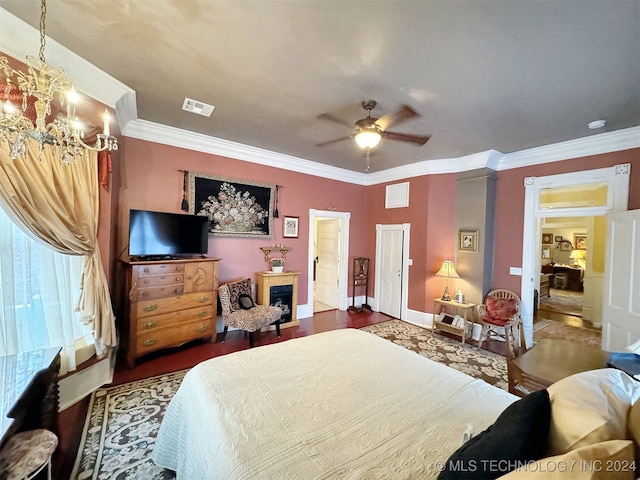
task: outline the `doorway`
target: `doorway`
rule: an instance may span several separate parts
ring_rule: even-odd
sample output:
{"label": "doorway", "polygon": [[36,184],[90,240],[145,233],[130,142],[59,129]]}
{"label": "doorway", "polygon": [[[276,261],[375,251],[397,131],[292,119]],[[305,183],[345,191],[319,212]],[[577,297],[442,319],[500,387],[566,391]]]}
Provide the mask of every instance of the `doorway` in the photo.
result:
{"label": "doorway", "polygon": [[347,291],[349,228],[350,213],[310,209],[309,220],[309,228],[308,297],[313,313],[335,309],[346,310],[347,306]]}
{"label": "doorway", "polygon": [[[588,217],[600,217],[610,212],[627,210],[628,203],[630,164],[624,164],[611,167],[542,177],[525,177],[525,197],[523,231],[523,250],[521,275],[522,315],[526,344],[531,346],[533,342],[534,291],[540,287],[541,218],[550,218],[583,216]],[[589,190],[598,190],[597,201],[587,201],[582,197],[582,193]],[[594,304],[593,308],[601,310],[603,299],[591,294]],[[593,246],[595,238],[585,240]],[[563,194],[558,196],[558,189]],[[587,258],[587,265],[591,261]]]}

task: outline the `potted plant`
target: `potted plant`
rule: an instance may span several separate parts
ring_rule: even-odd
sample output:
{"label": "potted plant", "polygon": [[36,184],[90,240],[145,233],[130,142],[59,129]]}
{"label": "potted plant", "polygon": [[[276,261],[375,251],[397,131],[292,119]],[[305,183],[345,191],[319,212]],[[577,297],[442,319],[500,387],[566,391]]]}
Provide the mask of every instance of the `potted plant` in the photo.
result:
{"label": "potted plant", "polygon": [[279,273],[283,271],[285,261],[283,258],[277,257],[273,257],[275,258],[271,258],[270,262],[272,271],[273,272]]}

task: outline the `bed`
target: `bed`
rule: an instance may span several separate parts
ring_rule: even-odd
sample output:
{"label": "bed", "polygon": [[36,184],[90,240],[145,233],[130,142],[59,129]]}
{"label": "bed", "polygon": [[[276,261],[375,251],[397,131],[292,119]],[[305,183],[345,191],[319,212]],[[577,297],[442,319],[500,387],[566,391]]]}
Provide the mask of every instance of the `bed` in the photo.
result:
{"label": "bed", "polygon": [[[212,358],[190,369],[167,409],[151,456],[158,465],[175,471],[178,479],[429,479],[438,477],[445,462],[450,468],[439,478],[526,478],[554,465],[578,465],[563,472],[567,478],[591,478],[598,465],[616,465],[615,476],[598,478],[634,479],[640,433],[640,384],[619,370],[603,369],[575,375],[522,399],[374,335],[355,329],[342,329]],[[478,472],[478,463],[488,458],[538,460],[537,469],[524,462],[518,471],[491,463],[491,472]],[[463,444],[467,432],[475,434],[469,442]]]}
{"label": "bed", "polygon": [[486,428],[517,397],[371,334],[353,329],[342,329],[234,353],[203,362],[189,371],[166,412],[153,453],[156,463],[177,472],[177,478],[293,479],[340,478],[393,478],[401,471],[407,474],[404,478],[435,478],[439,472],[436,462],[445,460],[460,444],[469,424],[476,433]]}

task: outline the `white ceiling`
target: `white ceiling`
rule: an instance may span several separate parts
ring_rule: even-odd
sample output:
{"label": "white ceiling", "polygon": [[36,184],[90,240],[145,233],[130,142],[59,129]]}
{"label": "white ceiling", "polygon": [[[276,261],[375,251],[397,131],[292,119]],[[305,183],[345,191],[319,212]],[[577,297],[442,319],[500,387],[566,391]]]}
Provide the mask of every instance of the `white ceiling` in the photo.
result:
{"label": "white ceiling", "polygon": [[[366,115],[360,101],[371,98],[378,102],[374,116],[391,113],[402,104],[410,104],[421,116],[388,130],[432,136],[422,147],[385,139],[371,157],[371,172],[426,160],[455,158],[492,149],[507,153],[640,125],[640,0],[457,0],[453,1],[253,0],[47,0],[46,34],[135,91],[138,118],[359,172],[364,170],[364,157],[350,139],[320,148],[314,144],[351,134],[350,127],[316,118],[326,112],[350,125]],[[40,0],[0,0],[0,6],[37,29],[40,12]],[[217,106],[211,119],[181,111],[184,96]],[[605,129],[587,130],[588,121],[606,119]]]}

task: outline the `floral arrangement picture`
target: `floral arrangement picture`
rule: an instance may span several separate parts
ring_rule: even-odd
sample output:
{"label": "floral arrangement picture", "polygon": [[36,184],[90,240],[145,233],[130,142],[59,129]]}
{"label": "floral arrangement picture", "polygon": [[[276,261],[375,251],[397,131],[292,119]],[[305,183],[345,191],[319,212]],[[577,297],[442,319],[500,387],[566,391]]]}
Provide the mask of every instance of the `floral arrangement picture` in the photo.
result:
{"label": "floral arrangement picture", "polygon": [[271,268],[273,272],[279,273],[283,271],[285,261],[283,258],[279,257],[274,257],[270,259]]}

